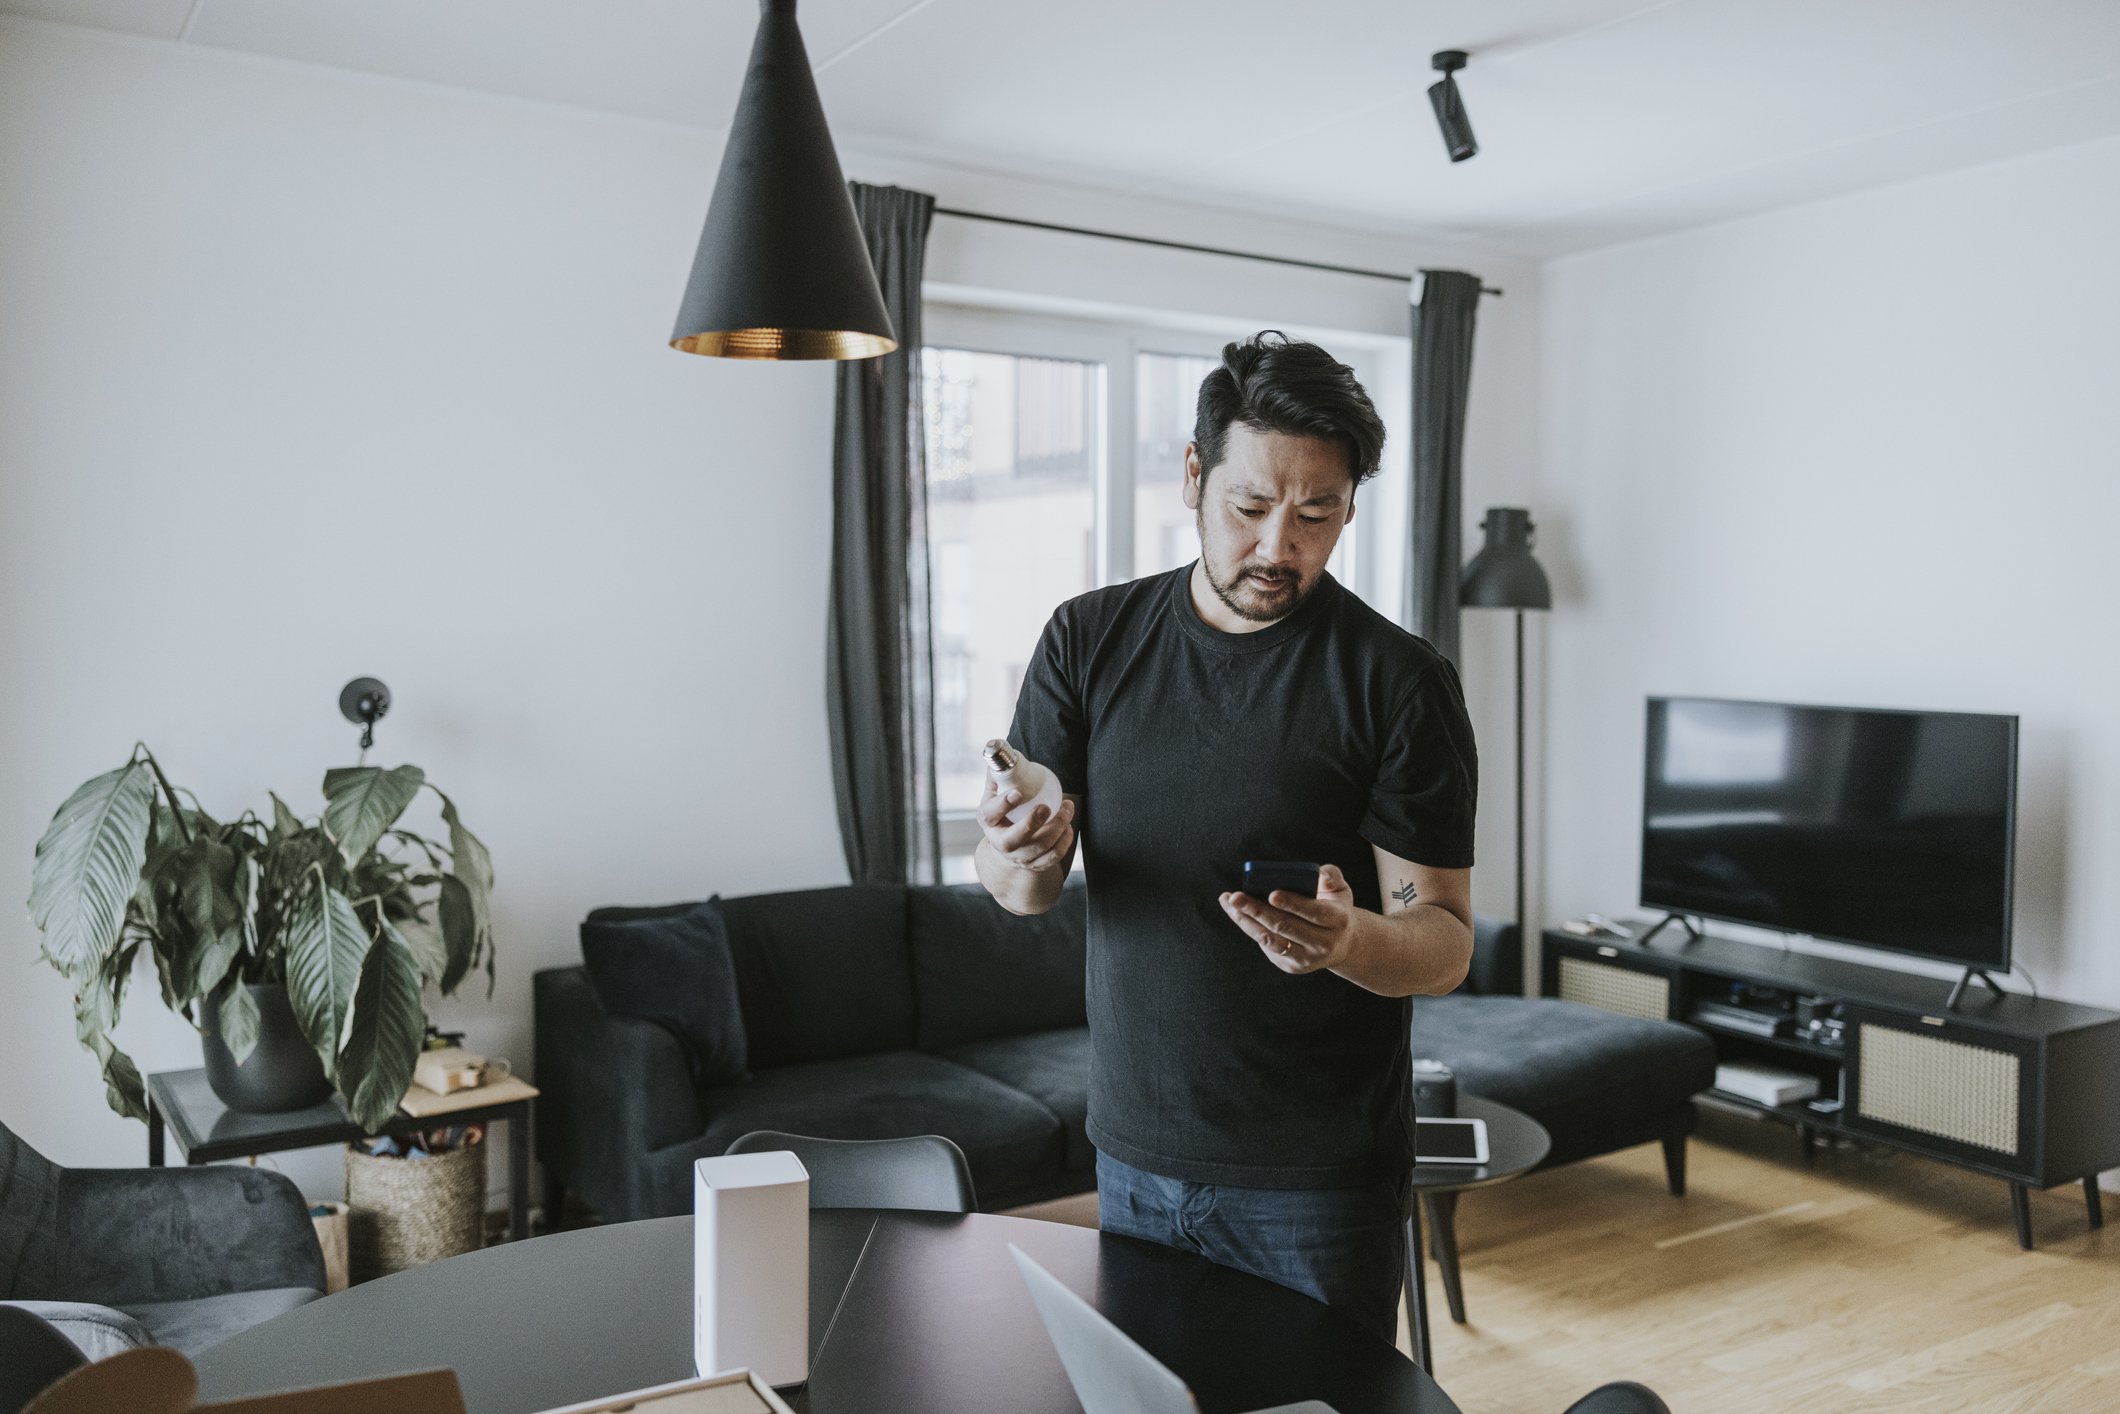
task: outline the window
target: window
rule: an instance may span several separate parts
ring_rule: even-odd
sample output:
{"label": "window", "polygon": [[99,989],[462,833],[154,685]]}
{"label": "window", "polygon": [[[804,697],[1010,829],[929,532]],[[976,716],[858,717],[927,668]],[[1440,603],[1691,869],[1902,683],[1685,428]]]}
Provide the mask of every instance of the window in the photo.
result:
{"label": "window", "polygon": [[[1027,662],[1055,606],[1090,589],[1180,567],[1199,555],[1194,515],[1182,502],[1184,448],[1191,441],[1196,395],[1228,335],[1148,330],[929,304],[923,363],[935,690],[936,780],[946,880],[970,879],[970,853],[980,834],[973,815],[984,779],[983,743],[1008,731]],[[1356,537],[1344,535],[1329,568],[1352,585]],[[1373,374],[1354,356],[1335,348],[1370,382]]]}
{"label": "window", "polygon": [[1094,565],[1082,548],[1094,542],[1095,504],[1104,419],[1102,366],[1082,361],[932,347],[923,351],[935,695],[937,797],[943,811],[973,809],[982,790],[984,741],[1006,733],[1029,652],[1056,604],[1094,587]]}

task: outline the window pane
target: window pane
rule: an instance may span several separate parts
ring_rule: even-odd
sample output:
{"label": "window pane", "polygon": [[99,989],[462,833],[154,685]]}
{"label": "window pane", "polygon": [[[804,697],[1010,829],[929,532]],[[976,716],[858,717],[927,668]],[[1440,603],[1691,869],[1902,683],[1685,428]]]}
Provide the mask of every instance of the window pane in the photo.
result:
{"label": "window pane", "polygon": [[1009,729],[1025,666],[1054,607],[1094,586],[1095,488],[1102,444],[1103,368],[1100,364],[929,347],[923,351],[936,723],[937,806],[944,811],[975,809],[985,769],[979,748]]}
{"label": "window pane", "polygon": [[1140,577],[1176,568],[1198,558],[1199,546],[1194,514],[1181,501],[1185,448],[1192,441],[1196,401],[1200,383],[1220,362],[1206,357],[1142,353],[1136,359],[1135,536],[1134,573]]}
{"label": "window pane", "polygon": [[[1221,363],[1216,357],[1141,353],[1136,359],[1135,532],[1134,574],[1145,576],[1177,568],[1198,558],[1200,548],[1195,513],[1183,505],[1184,451],[1193,438],[1199,384]],[[1327,567],[1344,584],[1351,573],[1355,537],[1351,525],[1344,530]]]}

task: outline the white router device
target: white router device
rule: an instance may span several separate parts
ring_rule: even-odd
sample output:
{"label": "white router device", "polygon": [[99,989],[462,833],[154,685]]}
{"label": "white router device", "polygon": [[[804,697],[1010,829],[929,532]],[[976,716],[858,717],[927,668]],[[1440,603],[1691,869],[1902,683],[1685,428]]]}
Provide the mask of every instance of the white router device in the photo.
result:
{"label": "white router device", "polygon": [[785,1150],[698,1159],[695,1164],[695,1368],[703,1376],[748,1368],[770,1387],[796,1385],[807,1381],[809,1306],[809,1176],[796,1155]]}

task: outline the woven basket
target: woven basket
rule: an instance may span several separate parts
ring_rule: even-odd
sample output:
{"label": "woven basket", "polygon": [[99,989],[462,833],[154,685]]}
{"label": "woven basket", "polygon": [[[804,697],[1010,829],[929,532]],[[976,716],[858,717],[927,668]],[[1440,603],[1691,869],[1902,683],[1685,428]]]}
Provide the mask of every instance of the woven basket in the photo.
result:
{"label": "woven basket", "polygon": [[483,1144],[467,1144],[424,1160],[371,1156],[349,1147],[345,1155],[346,1196],[349,1209],[350,1277],[356,1283],[480,1248],[486,1187],[486,1152]]}

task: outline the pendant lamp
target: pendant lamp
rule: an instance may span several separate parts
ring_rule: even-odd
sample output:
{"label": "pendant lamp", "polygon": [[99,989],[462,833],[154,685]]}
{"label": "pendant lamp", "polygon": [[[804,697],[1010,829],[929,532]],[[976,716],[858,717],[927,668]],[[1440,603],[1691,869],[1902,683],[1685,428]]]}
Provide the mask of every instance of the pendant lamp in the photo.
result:
{"label": "pendant lamp", "polygon": [[870,358],[895,350],[896,339],[830,135],[797,23],[794,0],[761,0],[761,16],[736,112],[671,344],[685,353],[770,360]]}

